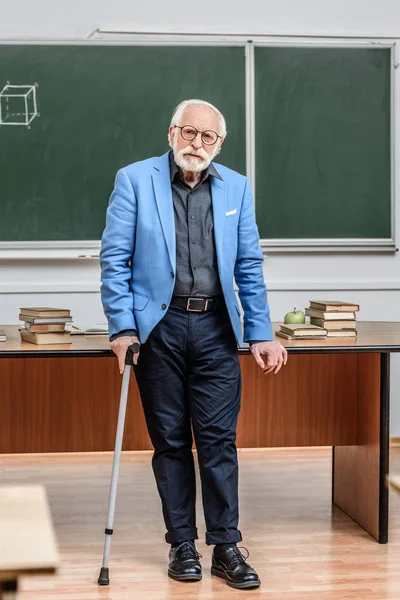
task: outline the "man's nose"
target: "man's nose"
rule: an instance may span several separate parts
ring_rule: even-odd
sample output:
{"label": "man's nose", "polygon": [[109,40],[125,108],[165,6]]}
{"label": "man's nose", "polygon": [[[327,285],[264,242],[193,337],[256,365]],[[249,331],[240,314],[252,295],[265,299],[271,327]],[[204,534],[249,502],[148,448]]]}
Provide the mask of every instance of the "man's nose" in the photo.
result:
{"label": "man's nose", "polygon": [[192,144],[195,149],[198,149],[203,146],[202,145],[201,132],[198,132],[195,138],[193,139]]}

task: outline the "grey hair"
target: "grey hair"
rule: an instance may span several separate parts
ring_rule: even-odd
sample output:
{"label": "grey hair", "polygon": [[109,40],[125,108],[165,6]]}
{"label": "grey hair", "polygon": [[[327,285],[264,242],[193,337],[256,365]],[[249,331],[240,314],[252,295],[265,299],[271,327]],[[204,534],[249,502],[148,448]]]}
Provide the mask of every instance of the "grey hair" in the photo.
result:
{"label": "grey hair", "polygon": [[213,110],[219,117],[220,121],[220,130],[219,135],[223,138],[225,138],[227,134],[226,121],[222,113],[215,106],[208,102],[198,99],[190,99],[181,102],[175,109],[172,116],[170,126],[180,125],[181,119],[184,111],[188,106],[197,105],[206,106]]}

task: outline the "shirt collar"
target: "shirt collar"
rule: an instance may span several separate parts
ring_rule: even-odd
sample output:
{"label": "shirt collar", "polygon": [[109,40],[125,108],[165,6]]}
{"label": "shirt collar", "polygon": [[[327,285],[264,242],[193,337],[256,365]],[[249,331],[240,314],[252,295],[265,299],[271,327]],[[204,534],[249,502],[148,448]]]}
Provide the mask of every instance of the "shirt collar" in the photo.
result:
{"label": "shirt collar", "polygon": [[[172,149],[169,153],[170,175],[171,183],[172,183],[177,173],[180,173],[180,169],[176,164],[173,155]],[[202,182],[210,175],[219,179],[223,180],[221,176],[217,170],[212,162],[211,162],[208,167],[204,172],[203,170],[202,178]]]}

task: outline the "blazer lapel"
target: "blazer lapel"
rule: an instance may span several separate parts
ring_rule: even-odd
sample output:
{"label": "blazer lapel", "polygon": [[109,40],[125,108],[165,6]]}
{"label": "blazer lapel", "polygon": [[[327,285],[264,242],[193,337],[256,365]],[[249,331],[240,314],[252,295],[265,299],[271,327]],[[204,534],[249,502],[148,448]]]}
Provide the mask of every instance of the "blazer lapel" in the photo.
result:
{"label": "blazer lapel", "polygon": [[154,171],[152,175],[155,197],[162,227],[170,259],[171,264],[174,270],[176,265],[176,250],[175,227],[171,184],[168,153],[160,158],[159,164],[154,167]]}
{"label": "blazer lapel", "polygon": [[225,221],[225,184],[223,180],[218,179],[215,177],[210,177],[211,181],[211,190],[213,211],[214,227],[214,235],[216,247],[217,260],[220,268],[222,268],[223,262],[223,236]]}

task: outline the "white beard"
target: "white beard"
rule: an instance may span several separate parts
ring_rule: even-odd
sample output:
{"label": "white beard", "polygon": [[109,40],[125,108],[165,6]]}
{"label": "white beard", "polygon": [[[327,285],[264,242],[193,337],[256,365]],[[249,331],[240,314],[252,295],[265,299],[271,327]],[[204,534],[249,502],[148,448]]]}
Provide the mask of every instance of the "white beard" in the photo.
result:
{"label": "white beard", "polygon": [[[175,139],[172,146],[175,162],[182,170],[193,172],[201,172],[207,168],[216,154],[216,150],[210,155],[202,148],[195,150],[190,147],[190,146],[180,151],[178,150],[176,138]],[[198,155],[198,159],[191,157],[185,157],[187,153],[192,153]]]}

